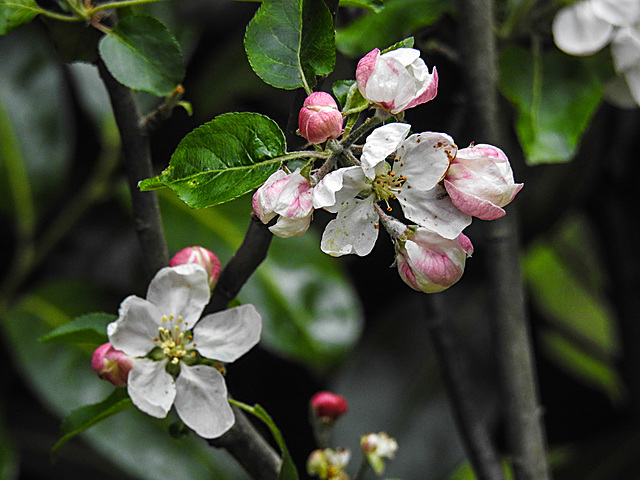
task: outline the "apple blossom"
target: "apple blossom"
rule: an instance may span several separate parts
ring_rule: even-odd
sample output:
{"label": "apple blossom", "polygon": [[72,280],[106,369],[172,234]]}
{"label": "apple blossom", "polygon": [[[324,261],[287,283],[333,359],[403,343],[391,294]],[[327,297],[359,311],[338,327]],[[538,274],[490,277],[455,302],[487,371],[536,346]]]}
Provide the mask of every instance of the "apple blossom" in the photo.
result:
{"label": "apple blossom", "polygon": [[435,293],[445,290],[457,282],[463,276],[466,258],[473,253],[473,247],[469,239],[462,232],[456,239],[447,239],[435,233],[420,227],[408,227],[400,237],[395,238],[396,262],[398,272],[405,283],[415,290],[427,293]]}
{"label": "apple blossom", "polygon": [[182,249],[173,256],[169,263],[171,267],[183,264],[192,263],[202,265],[207,273],[210,288],[213,289],[219,277],[221,269],[221,264],[217,256],[212,251],[200,246],[193,246]]}
{"label": "apple blossom", "polygon": [[[327,225],[323,234],[321,247],[324,252],[336,256],[353,253],[362,256],[369,254],[377,238],[378,230],[378,215],[374,207],[375,202],[397,199],[406,217],[419,225],[424,226],[447,238],[456,238],[471,221],[471,217],[454,206],[440,183],[457,151],[457,147],[449,136],[441,133],[427,132],[412,135],[406,139],[410,126],[403,123],[390,123],[375,130],[366,139],[359,166],[341,168],[326,175],[315,187],[313,193],[313,208],[324,208],[338,216]],[[384,160],[395,151],[395,155],[392,167]]]}
{"label": "apple blossom", "polygon": [[383,432],[375,434],[370,434],[362,436],[360,442],[362,450],[369,463],[377,474],[379,475],[383,473],[385,468],[384,459],[393,459],[398,448],[397,441]]}
{"label": "apple blossom", "polygon": [[459,150],[451,163],[444,180],[446,190],[455,206],[466,214],[485,220],[492,220],[505,215],[503,207],[512,201],[517,193],[522,189],[523,185],[515,183],[512,170],[507,157],[501,149],[490,145],[478,144]]}
{"label": "apple blossom", "polygon": [[134,404],[142,411],[154,417],[164,418],[173,405],[182,421],[204,439],[219,437],[234,424],[235,418],[227,400],[227,391],[223,375],[212,365],[212,361],[232,362],[251,349],[259,340],[261,328],[261,317],[252,305],[243,305],[199,318],[211,297],[206,270],[200,265],[191,263],[161,269],[152,280],[148,288],[146,299],[130,295],[121,304],[118,319],[108,325],[107,332],[112,346],[135,359],[127,381],[127,391]]}
{"label": "apple blossom", "polygon": [[308,458],[307,463],[307,474],[316,476],[323,480],[346,480],[349,478],[345,472],[346,468],[351,456],[350,450],[346,449],[336,449],[327,448],[323,449],[318,449],[313,451]]}
{"label": "apple blossom", "polygon": [[92,356],[92,369],[97,372],[100,378],[108,381],[116,386],[123,386],[127,385],[127,380],[130,372],[133,366],[134,359],[130,357],[123,352],[113,348],[112,344],[107,342],[96,349]]}
{"label": "apple blossom", "polygon": [[380,50],[376,48],[363,57],[358,63],[356,71],[356,80],[358,88],[363,97],[370,102],[376,104],[395,115],[407,109],[432,100],[437,95],[438,77],[436,68],[430,73],[418,50],[411,48],[400,48],[380,54]]}
{"label": "apple blossom", "polygon": [[299,114],[299,133],[309,142],[315,144],[319,144],[330,138],[338,138],[342,133],[343,118],[333,97],[328,93],[319,91],[311,94],[305,100]]}
{"label": "apple blossom", "polygon": [[640,2],[636,0],[582,0],[560,9],[553,20],[552,29],[555,43],[562,50],[572,55],[591,55],[606,46],[613,38],[616,27],[628,26],[640,21]]}
{"label": "apple blossom", "polygon": [[256,190],[252,200],[253,210],[265,225],[279,214],[277,222],[268,228],[272,233],[282,238],[298,237],[304,234],[309,227],[313,211],[312,200],[312,189],[309,178],[302,174],[301,168],[289,174],[283,170],[279,170],[272,174],[263,185]]}

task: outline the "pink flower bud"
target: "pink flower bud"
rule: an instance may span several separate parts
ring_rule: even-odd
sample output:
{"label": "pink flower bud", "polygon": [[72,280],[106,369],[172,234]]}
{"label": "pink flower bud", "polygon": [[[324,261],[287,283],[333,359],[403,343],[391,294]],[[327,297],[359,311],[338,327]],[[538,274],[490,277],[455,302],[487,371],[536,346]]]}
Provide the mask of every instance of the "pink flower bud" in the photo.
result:
{"label": "pink flower bud", "polygon": [[501,149],[490,145],[480,144],[459,150],[451,163],[444,180],[444,185],[454,205],[464,213],[485,220],[491,220],[501,217],[506,213],[502,207],[510,203],[524,185],[515,183],[512,170],[507,157]]}
{"label": "pink flower bud", "polygon": [[431,100],[437,95],[438,77],[436,68],[430,73],[418,50],[411,48],[399,48],[383,54],[377,49],[371,51],[359,61],[356,71],[356,80],[358,88],[363,97],[370,102],[376,104],[394,114],[398,113]]}
{"label": "pink flower bud", "polygon": [[116,350],[110,343],[105,343],[95,350],[92,357],[92,368],[98,373],[99,377],[112,383],[117,386],[125,386],[127,383],[128,376],[133,366],[133,359],[120,350]]}
{"label": "pink flower bud", "polygon": [[319,144],[330,138],[338,138],[342,133],[343,119],[335,101],[332,96],[325,92],[314,92],[305,99],[303,106],[299,114],[299,133],[309,142],[315,144]]}
{"label": "pink flower bud", "polygon": [[327,422],[334,422],[344,414],[347,410],[348,406],[345,398],[339,395],[326,391],[322,391],[315,394],[310,401],[310,408],[315,417]]}
{"label": "pink flower bud", "polygon": [[415,290],[427,293],[434,293],[442,291],[448,288],[459,280],[463,274],[466,260],[473,252],[473,247],[469,239],[464,234],[460,234],[456,239],[450,240],[423,228],[408,228],[406,235],[396,241],[396,261],[398,272],[405,283]]}
{"label": "pink flower bud", "polygon": [[298,237],[305,233],[309,226],[313,212],[312,195],[312,189],[309,178],[301,173],[300,168],[289,174],[280,169],[270,176],[265,183],[255,193],[252,200],[253,210],[263,223],[268,224],[276,215],[280,216],[276,224],[269,227],[270,231],[281,238]]}
{"label": "pink flower bud", "polygon": [[210,288],[213,289],[220,275],[221,268],[221,264],[217,256],[209,250],[200,246],[193,246],[191,247],[187,247],[181,250],[174,255],[169,264],[170,267],[174,267],[178,265],[194,263],[203,266],[207,272]]}

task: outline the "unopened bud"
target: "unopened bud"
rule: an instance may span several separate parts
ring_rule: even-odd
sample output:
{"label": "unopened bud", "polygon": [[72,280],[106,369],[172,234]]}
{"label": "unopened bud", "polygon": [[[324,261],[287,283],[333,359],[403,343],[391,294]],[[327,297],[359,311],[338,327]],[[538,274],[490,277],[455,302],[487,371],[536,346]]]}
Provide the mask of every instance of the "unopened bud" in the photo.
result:
{"label": "unopened bud", "polygon": [[315,394],[310,401],[310,407],[314,416],[326,422],[334,422],[343,415],[347,411],[348,407],[347,403],[344,397],[327,391],[322,391]]}
{"label": "unopened bud", "polygon": [[215,254],[206,248],[199,246],[193,246],[182,249],[174,255],[169,264],[170,267],[174,267],[178,265],[194,263],[203,266],[207,273],[210,288],[213,289],[220,275],[221,267],[221,263]]}
{"label": "unopened bud", "polygon": [[309,142],[315,144],[319,144],[330,138],[338,138],[342,133],[343,119],[335,101],[331,95],[325,92],[314,92],[305,99],[303,106],[299,114],[299,133]]}
{"label": "unopened bud", "polygon": [[127,383],[128,376],[133,366],[133,359],[120,350],[116,350],[110,343],[105,343],[97,348],[94,352],[92,358],[92,368],[98,373],[99,377],[117,386],[125,386]]}

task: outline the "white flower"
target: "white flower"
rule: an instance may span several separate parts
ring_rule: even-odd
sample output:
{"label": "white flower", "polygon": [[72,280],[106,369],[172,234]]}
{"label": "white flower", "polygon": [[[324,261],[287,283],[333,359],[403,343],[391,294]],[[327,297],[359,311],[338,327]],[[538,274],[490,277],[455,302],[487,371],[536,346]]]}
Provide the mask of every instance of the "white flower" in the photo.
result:
{"label": "white flower", "polygon": [[130,398],[141,411],[158,418],[164,418],[173,404],[184,423],[205,439],[219,437],[234,424],[235,419],[227,400],[226,384],[220,372],[201,357],[222,362],[232,362],[251,349],[259,340],[261,328],[261,317],[252,305],[244,305],[199,318],[209,300],[210,293],[207,274],[202,266],[195,264],[184,264],[160,269],[149,285],[146,300],[136,296],[129,296],[121,304],[118,320],[108,325],[107,334],[112,345],[135,359],[128,377],[127,387]]}
{"label": "white flower", "polygon": [[573,55],[591,55],[606,46],[613,38],[615,27],[622,27],[631,25],[640,20],[640,0],[583,0],[561,9],[553,20],[552,29],[555,43],[561,50]]}
{"label": "white flower", "polygon": [[283,170],[279,170],[272,174],[262,186],[255,191],[252,201],[253,210],[264,224],[269,223],[274,217],[279,216],[276,224],[268,228],[275,235],[282,238],[299,237],[305,233],[309,226],[313,212],[312,203],[312,189],[309,179],[301,173],[301,169],[297,169],[292,173],[288,173]]}
{"label": "white flower", "polygon": [[425,63],[420,57],[420,52],[412,48],[400,48],[381,54],[378,49],[374,49],[361,59],[357,65],[356,74],[357,85],[363,97],[370,102],[377,104],[394,115],[408,109],[431,100],[437,95],[438,77],[435,66],[431,74]]}
{"label": "white flower", "polygon": [[[626,105],[630,93],[636,104],[640,105],[640,0],[584,0],[561,9],[553,20],[552,29],[556,45],[565,52],[572,55],[591,55],[610,44],[615,69],[618,75],[624,77],[625,82],[610,82],[608,93],[615,104]],[[626,92],[620,88],[625,83],[628,88]]]}
{"label": "white flower", "polygon": [[[338,216],[326,226],[321,245],[323,252],[336,256],[353,253],[362,256],[369,254],[377,238],[379,224],[374,202],[398,199],[406,218],[449,239],[456,238],[471,221],[471,217],[463,213],[455,207],[440,183],[457,151],[457,147],[449,136],[441,133],[427,132],[406,137],[411,127],[406,123],[391,123],[374,130],[365,143],[359,166],[341,168],[325,176],[314,188],[313,203],[314,208],[325,208]],[[395,151],[395,155],[392,167],[384,160]]]}

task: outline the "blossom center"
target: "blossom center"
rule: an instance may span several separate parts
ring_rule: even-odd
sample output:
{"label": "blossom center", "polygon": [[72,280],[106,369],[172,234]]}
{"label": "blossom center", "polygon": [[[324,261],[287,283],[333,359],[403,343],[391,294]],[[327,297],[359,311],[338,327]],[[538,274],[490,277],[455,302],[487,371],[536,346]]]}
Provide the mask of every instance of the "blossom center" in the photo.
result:
{"label": "blossom center", "polygon": [[183,357],[189,353],[187,347],[193,338],[190,334],[186,334],[187,325],[181,316],[176,317],[173,315],[165,316],[161,318],[162,324],[158,329],[159,335],[153,339],[159,347],[164,355],[167,357],[172,364],[177,365]]}
{"label": "blossom center", "polygon": [[401,190],[407,180],[407,178],[403,175],[395,173],[392,171],[387,171],[376,176],[372,183],[372,188],[377,197],[377,201],[383,201],[388,204],[389,199],[395,199],[401,192]]}

